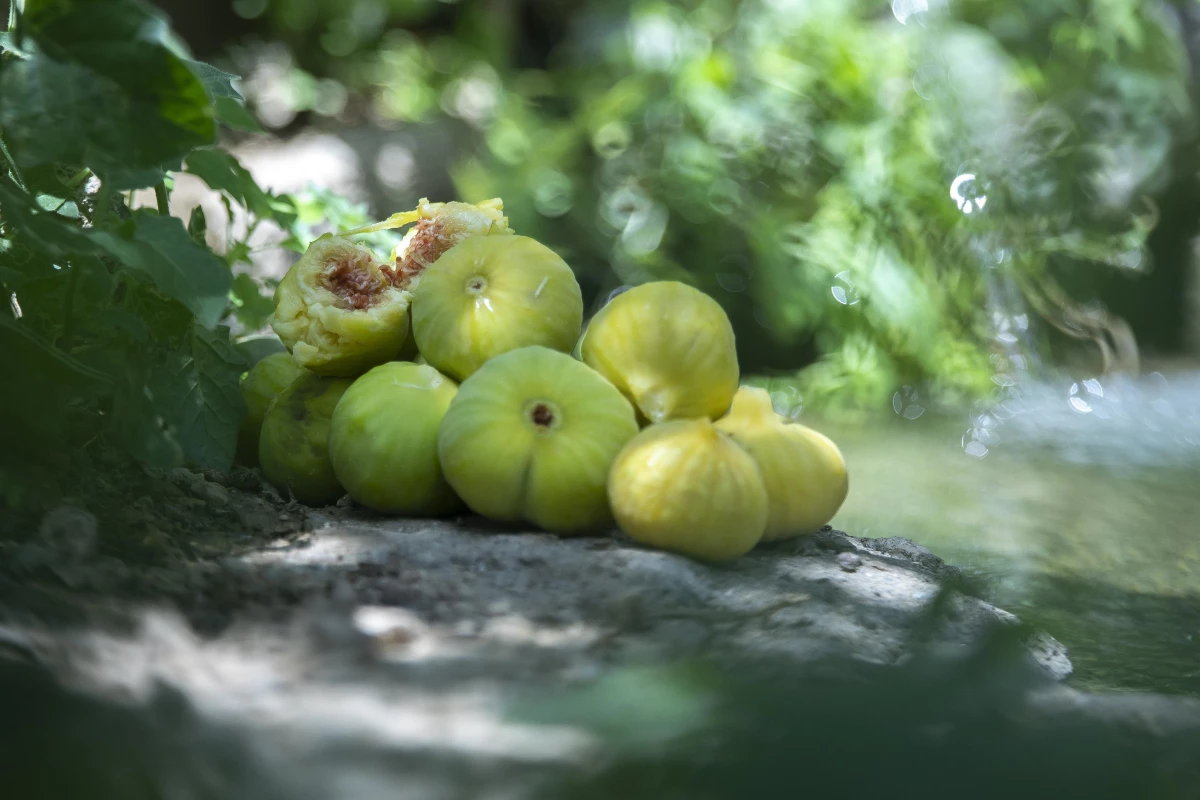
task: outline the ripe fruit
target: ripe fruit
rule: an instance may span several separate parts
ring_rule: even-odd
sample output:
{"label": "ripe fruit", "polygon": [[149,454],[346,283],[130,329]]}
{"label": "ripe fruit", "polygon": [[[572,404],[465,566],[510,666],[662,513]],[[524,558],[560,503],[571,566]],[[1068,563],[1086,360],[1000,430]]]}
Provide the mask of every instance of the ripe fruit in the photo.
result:
{"label": "ripe fruit", "polygon": [[241,389],[248,411],[239,427],[238,446],[238,460],[252,466],[258,463],[259,436],[265,414],[270,403],[295,379],[305,372],[288,352],[280,352],[261,358],[241,379]]}
{"label": "ripe fruit", "polygon": [[582,359],[614,384],[631,399],[645,419],[653,423],[671,419],[720,416],[728,409],[738,385],[739,374],[732,327],[723,309],[712,298],[691,287],[673,280],[643,284],[615,296],[591,321],[580,348]]}
{"label": "ripe fruit", "polygon": [[400,227],[415,222],[415,226],[408,232],[394,253],[395,269],[400,284],[405,285],[435,262],[447,251],[465,239],[473,236],[508,235],[513,233],[503,212],[503,204],[499,197],[477,204],[459,202],[431,203],[423,197],[414,211],[398,213],[383,222],[351,233],[356,233]]}
{"label": "ripe fruit", "polygon": [[284,493],[290,491],[297,501],[312,506],[329,505],[345,493],[333,470],[328,451],[330,419],[339,400],[352,383],[350,379],[324,377],[307,372],[294,380],[270,405],[263,420],[259,446],[259,456],[264,477]]}
{"label": "ripe fruit", "polygon": [[322,375],[355,376],[398,355],[407,337],[410,292],[398,283],[396,274],[379,262],[371,251],[348,240],[326,234],[313,242],[302,257],[294,264],[276,289],[273,328],[301,366]]}
{"label": "ripe fruit", "polygon": [[844,458],[836,445],[821,433],[776,414],[767,390],[743,386],[736,394],[729,414],[715,423],[716,428],[728,434],[752,455],[760,469],[767,492],[769,511],[764,542],[815,532],[831,520],[845,499],[848,491],[848,478]]}
{"label": "ripe fruit", "polygon": [[490,358],[521,347],[537,345],[565,352],[570,351],[580,333],[583,314],[582,292],[571,270],[556,253],[531,238],[513,235],[469,237],[445,253],[435,264],[426,270],[414,292],[412,324],[418,348],[432,366],[461,381],[477,370]]}
{"label": "ripe fruit", "polygon": [[563,353],[538,346],[517,349],[491,359],[461,385],[443,420],[437,444],[445,477],[473,511],[499,521],[525,520],[547,530],[566,535],[611,524],[605,486],[609,468],[617,452],[638,430],[634,412],[628,401],[610,384],[585,365]]}
{"label": "ripe fruit", "polygon": [[357,379],[341,398],[332,416],[329,438],[329,451],[334,472],[354,501],[379,512],[412,515],[436,515],[448,513],[461,505],[443,475],[438,461],[437,444],[439,425],[458,387],[431,367],[401,361],[379,365]]}
{"label": "ripe fruit", "polygon": [[646,428],[627,444],[614,461],[607,484],[612,511],[620,527],[634,539],[645,544],[710,561],[731,560],[751,550],[760,539],[767,523],[768,497],[758,468],[749,454],[715,428],[709,419],[671,421]]}

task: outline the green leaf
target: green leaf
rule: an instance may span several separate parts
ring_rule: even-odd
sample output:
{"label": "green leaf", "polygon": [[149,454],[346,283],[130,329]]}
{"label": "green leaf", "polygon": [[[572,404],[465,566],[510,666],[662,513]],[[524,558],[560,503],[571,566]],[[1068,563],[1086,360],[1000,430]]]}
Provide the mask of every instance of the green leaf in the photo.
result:
{"label": "green leaf", "polygon": [[183,450],[175,434],[161,415],[152,396],[145,385],[144,372],[132,364],[122,364],[123,369],[114,391],[111,417],[107,434],[114,439],[141,463],[154,467],[167,468],[181,465],[184,460]]}
{"label": "green leaf", "polygon": [[39,440],[43,437],[61,438],[62,418],[71,402],[100,395],[109,387],[109,381],[106,376],[55,347],[48,341],[32,332],[29,326],[4,314],[0,314],[0,352],[3,356],[5,378],[0,395],[0,416],[4,421],[0,434],[10,433],[21,438]]}
{"label": "green leaf", "polygon": [[247,273],[240,273],[234,279],[231,297],[234,303],[234,313],[239,322],[249,331],[258,330],[264,326],[274,310],[273,298],[264,295],[258,282]]}
{"label": "green leaf", "polygon": [[232,156],[222,151],[214,149],[204,149],[193,152],[186,160],[186,171],[200,178],[214,190],[226,192],[255,215],[262,217],[270,217],[273,213],[271,196],[258,186],[248,171]]}
{"label": "green leaf", "polygon": [[251,366],[269,355],[282,352],[287,352],[286,348],[276,335],[272,334],[256,334],[243,337],[236,342],[235,346]]}
{"label": "green leaf", "polygon": [[249,132],[258,133],[264,130],[258,120],[245,106],[242,102],[229,97],[216,97],[213,102],[215,115],[218,121],[231,128]]}
{"label": "green leaf", "polygon": [[191,60],[185,62],[201,82],[209,96],[213,98],[227,98],[235,100],[243,100],[241,94],[233,87],[232,82],[240,76],[225,72],[205,62]]}
{"label": "green leaf", "polygon": [[167,425],[180,445],[187,462],[196,466],[224,470],[232,466],[238,429],[246,410],[239,384],[240,375],[249,367],[247,361],[229,340],[229,329],[222,326],[212,331],[197,325],[185,346],[170,354],[150,376],[148,390]]}
{"label": "green leaf", "polygon": [[37,206],[35,199],[24,193],[13,184],[0,178],[0,218],[11,224],[17,231],[16,239],[33,250],[39,250],[53,256],[65,257],[71,254],[91,253],[97,249],[80,228],[64,217],[44,211]]}
{"label": "green leaf", "polygon": [[6,63],[0,73],[0,121],[22,165],[58,162],[87,165],[114,183],[114,189],[139,188],[155,177],[155,170],[214,140],[216,128],[209,96],[194,73],[159,41],[160,19],[135,0],[47,0],[31,4],[25,18],[30,40],[36,44],[27,59]]}
{"label": "green leaf", "polygon": [[211,327],[221,318],[233,279],[224,263],[210,251],[196,244],[180,220],[174,217],[166,217],[142,208],[134,212],[130,220],[111,230],[90,230],[87,236],[128,268],[140,270],[151,276],[161,292],[180,301],[192,311],[202,326]]}
{"label": "green leaf", "polygon": [[203,207],[198,205],[191,210],[187,227],[189,235],[198,246],[206,246],[207,224],[207,219]]}

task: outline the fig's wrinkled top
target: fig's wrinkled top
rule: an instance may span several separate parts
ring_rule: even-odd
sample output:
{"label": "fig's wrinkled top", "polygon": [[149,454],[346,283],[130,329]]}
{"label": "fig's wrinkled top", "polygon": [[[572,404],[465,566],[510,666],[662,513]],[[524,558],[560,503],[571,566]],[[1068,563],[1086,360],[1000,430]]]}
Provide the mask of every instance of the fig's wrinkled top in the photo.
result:
{"label": "fig's wrinkled top", "polygon": [[752,456],[760,469],[768,496],[769,516],[763,539],[767,541],[813,533],[832,519],[846,498],[848,491],[848,478],[845,460],[834,442],[819,432],[775,413],[769,393],[762,388],[742,387],[736,394],[729,414],[716,422],[716,428],[729,435]]}

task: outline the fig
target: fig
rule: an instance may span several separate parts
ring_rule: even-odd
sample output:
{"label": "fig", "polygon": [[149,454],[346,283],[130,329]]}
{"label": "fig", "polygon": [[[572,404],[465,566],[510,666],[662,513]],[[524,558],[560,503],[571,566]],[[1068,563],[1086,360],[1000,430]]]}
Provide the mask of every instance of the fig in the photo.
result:
{"label": "fig", "polygon": [[743,387],[736,394],[729,414],[715,423],[716,428],[727,434],[753,457],[761,473],[768,498],[768,520],[763,540],[771,541],[815,532],[831,520],[847,496],[848,479],[845,461],[836,444],[821,433],[775,413],[768,391],[760,388]]}
{"label": "fig", "polygon": [[265,357],[254,364],[241,380],[241,390],[248,410],[239,428],[237,448],[238,460],[250,466],[257,466],[259,438],[264,416],[269,405],[293,380],[305,372],[288,352],[278,352]]}
{"label": "fig", "polygon": [[738,386],[739,374],[733,330],[726,313],[714,299],[694,288],[675,281],[660,281],[640,285],[618,294],[592,318],[580,347],[581,358],[630,398],[644,420],[654,423],[680,418],[719,417],[727,411]]}
{"label": "fig", "polygon": [[289,270],[276,289],[272,327],[300,365],[320,375],[354,377],[376,365],[395,358],[401,351],[409,330],[408,316],[411,293],[398,282],[395,272],[379,262],[371,251],[347,239],[327,234],[312,242],[305,253]]}
{"label": "fig", "polygon": [[438,430],[443,417],[457,390],[456,384],[430,367],[407,362],[391,362],[376,367],[359,377],[342,396],[333,412],[329,436],[329,451],[334,474],[355,502],[379,512],[409,515],[442,515],[460,507],[460,502],[445,479],[438,461]]}
{"label": "fig", "polygon": [[760,541],[768,519],[768,496],[755,460],[729,437],[719,432],[708,418],[670,421],[648,427],[626,444],[613,463],[607,485],[612,512],[620,528],[639,542],[711,562],[734,559],[750,550]]}
{"label": "fig", "polygon": [[490,360],[462,383],[444,418],[438,438],[438,450],[445,477],[471,510],[498,521],[527,521],[554,533],[570,534],[612,525],[606,494],[606,478],[614,456],[638,429],[633,407],[614,387],[585,365],[566,354],[538,345],[511,350]]}
{"label": "fig", "polygon": [[312,506],[329,505],[346,493],[333,470],[328,448],[330,421],[338,401],[352,383],[352,379],[324,377],[310,372],[300,375],[271,403],[264,417],[259,442],[259,459],[264,477],[282,492],[289,492],[301,503]]}
{"label": "fig", "polygon": [[522,347],[536,345],[569,353],[579,336],[583,317],[582,293],[571,269],[556,253],[531,238],[515,235],[469,237],[449,250],[423,274],[414,292],[412,324],[417,347],[431,365],[461,382],[492,357]]}
{"label": "fig", "polygon": [[397,213],[385,221],[355,232],[362,232],[399,227],[416,222],[393,253],[398,284],[407,285],[451,248],[468,237],[494,235],[509,235],[513,233],[503,212],[503,203],[498,197],[475,205],[461,202],[431,203],[423,197],[414,211]]}

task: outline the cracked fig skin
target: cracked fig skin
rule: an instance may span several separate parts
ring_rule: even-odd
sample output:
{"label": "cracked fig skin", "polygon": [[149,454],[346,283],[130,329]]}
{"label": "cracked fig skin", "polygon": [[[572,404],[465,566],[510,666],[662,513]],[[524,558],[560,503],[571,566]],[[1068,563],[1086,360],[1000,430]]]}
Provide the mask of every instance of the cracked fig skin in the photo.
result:
{"label": "cracked fig skin", "polygon": [[569,534],[609,526],[612,520],[606,497],[606,480],[613,458],[638,429],[632,405],[610,384],[584,364],[565,354],[536,345],[496,356],[465,381],[444,417],[438,439],[439,457],[448,481],[474,512],[499,521],[527,521],[554,533]]}
{"label": "cracked fig skin", "polygon": [[715,423],[718,429],[728,434],[756,460],[767,491],[769,511],[764,541],[772,541],[815,532],[830,521],[844,502],[848,492],[848,477],[844,457],[834,442],[819,432],[781,416],[775,412],[768,392],[762,388],[743,387],[736,394],[729,414]]}
{"label": "cracked fig skin", "polygon": [[330,420],[338,401],[351,384],[352,379],[323,377],[308,372],[296,379],[275,400],[268,409],[264,418],[259,445],[259,458],[264,477],[286,495],[290,491],[300,503],[311,506],[321,506],[333,503],[345,493],[333,470],[328,451]]}
{"label": "cracked fig skin", "polygon": [[719,432],[708,419],[670,421],[646,428],[627,444],[614,461],[607,484],[611,508],[620,528],[640,543],[708,561],[726,561],[747,553],[760,541],[767,522],[768,498],[759,470],[752,457],[727,436]]}
{"label": "cracked fig skin", "polygon": [[380,263],[371,251],[346,239],[327,234],[314,241],[283,278],[275,292],[272,327],[300,366],[322,375],[352,377],[398,356],[408,335],[411,292],[396,284],[397,274]]}
{"label": "cracked fig skin", "polygon": [[330,458],[337,478],[356,502],[379,512],[415,516],[438,516],[457,510],[462,505],[442,474],[437,451],[438,428],[457,390],[456,384],[427,365],[393,361],[376,367],[359,377],[342,396],[332,416],[329,439]]}
{"label": "cracked fig skin", "polygon": [[580,357],[628,396],[645,419],[653,423],[682,418],[718,417],[727,411],[738,386],[739,374],[733,329],[723,309],[715,300],[697,289],[675,281],[659,281],[636,286],[616,296],[593,317],[580,346]]}
{"label": "cracked fig skin", "polygon": [[413,331],[417,346],[430,365],[458,380],[464,380],[491,358],[521,347],[537,345],[568,353],[579,337],[583,316],[582,292],[570,268],[556,253],[531,238],[514,235],[469,237],[449,250],[424,272],[413,296]]}
{"label": "cracked fig skin", "polygon": [[239,428],[237,451],[239,461],[250,466],[258,465],[258,451],[260,432],[266,411],[272,401],[297,378],[307,371],[297,365],[288,352],[278,352],[265,357],[253,365],[239,383],[248,410]]}

